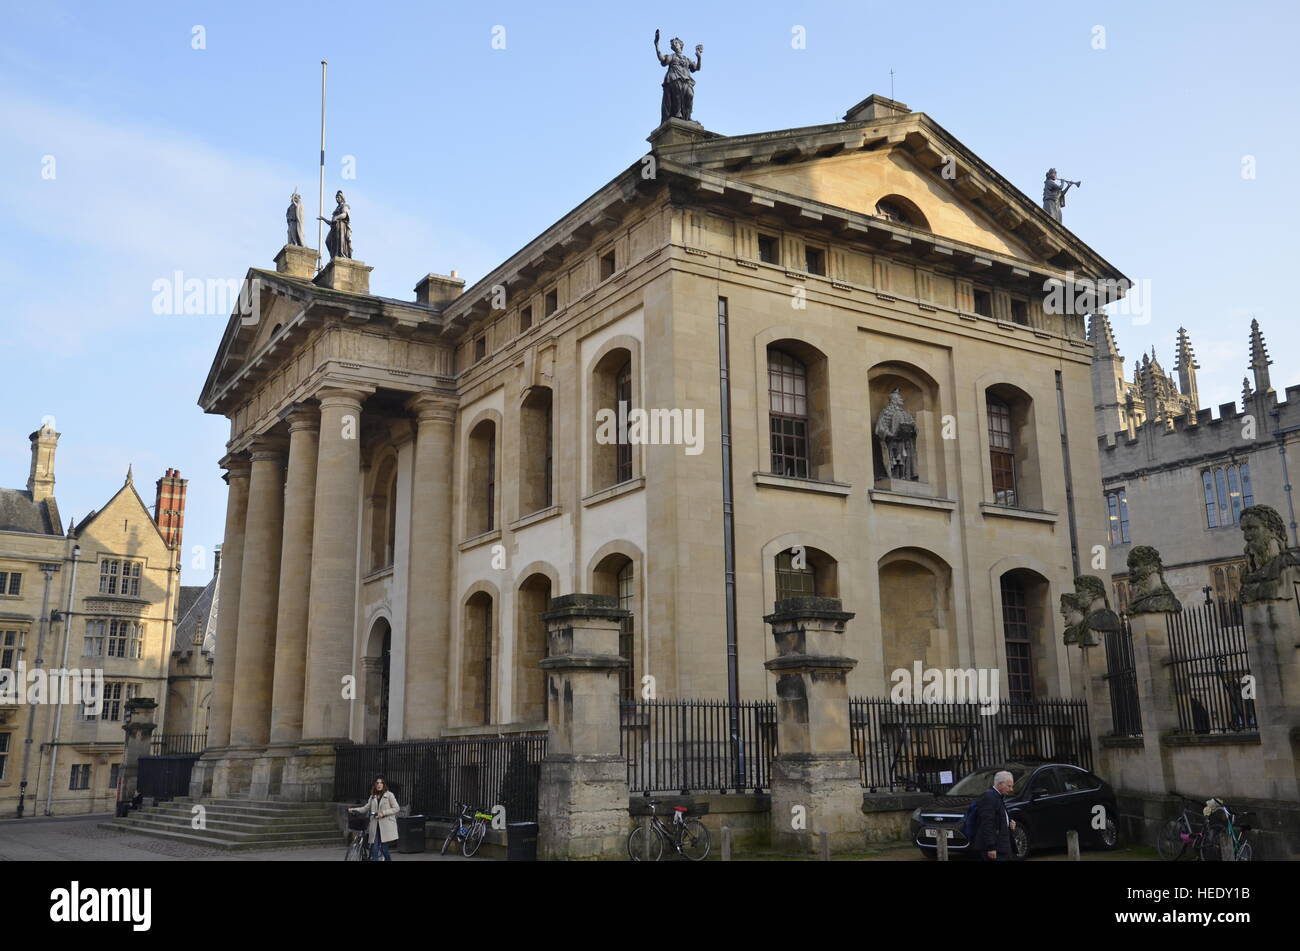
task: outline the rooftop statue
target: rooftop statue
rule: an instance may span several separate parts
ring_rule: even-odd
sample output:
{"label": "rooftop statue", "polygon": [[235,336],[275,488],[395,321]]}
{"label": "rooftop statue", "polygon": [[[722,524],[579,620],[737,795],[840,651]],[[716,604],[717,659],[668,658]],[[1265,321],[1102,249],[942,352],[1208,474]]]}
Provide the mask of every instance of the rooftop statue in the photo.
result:
{"label": "rooftop statue", "polygon": [[695,61],[681,54],[685,43],[679,38],[674,38],[670,41],[671,53],[666,55],[659,50],[660,31],[656,30],[654,39],[655,51],[661,65],[666,66],[667,70],[663,83],[663,92],[661,112],[661,123],[673,118],[691,121],[694,83],[691,73],[701,69],[702,45],[695,45]]}
{"label": "rooftop statue", "polygon": [[288,234],[287,243],[292,246],[306,247],[303,229],[304,215],[302,200],[300,195],[296,189],[291,198],[291,202],[286,212]]}
{"label": "rooftop statue", "polygon": [[321,221],[328,223],[330,228],[325,241],[331,260],[342,258],[352,259],[352,237],[350,219],[350,211],[343,194],[341,190],[336,193],[336,208],[330,218],[320,217]]}
{"label": "rooftop statue", "polygon": [[1044,184],[1043,199],[1043,208],[1057,221],[1063,220],[1061,211],[1065,204],[1065,196],[1070,187],[1081,187],[1081,182],[1058,179],[1056,169],[1052,168],[1047,171]]}

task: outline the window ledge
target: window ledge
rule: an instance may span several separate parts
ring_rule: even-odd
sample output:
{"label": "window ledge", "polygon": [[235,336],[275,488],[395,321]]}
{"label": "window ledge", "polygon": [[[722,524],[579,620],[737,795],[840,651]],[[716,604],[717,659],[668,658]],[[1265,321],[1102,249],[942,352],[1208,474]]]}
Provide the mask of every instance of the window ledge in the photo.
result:
{"label": "window ledge", "polygon": [[848,498],[851,492],[851,484],[831,481],[785,476],[771,473],[753,472],[754,485],[796,490]]}
{"label": "window ledge", "polygon": [[643,488],[645,484],[645,477],[642,476],[601,489],[586,496],[582,499],[583,506],[592,506]]}
{"label": "window ledge", "polygon": [[1049,523],[1055,523],[1058,519],[1060,513],[1034,509],[1013,507],[987,502],[980,502],[980,508],[985,516],[1001,517]]}
{"label": "window ledge", "polygon": [[499,541],[501,537],[501,530],[498,528],[467,539],[458,544],[458,550],[464,552],[491,542]]}
{"label": "window ledge", "polygon": [[945,511],[953,511],[956,507],[956,500],[931,496],[919,496],[879,489],[868,489],[868,495],[873,502],[920,507]]}
{"label": "window ledge", "polygon": [[560,505],[551,505],[518,518],[509,524],[510,531],[517,531],[560,514],[561,510]]}
{"label": "window ledge", "polygon": [[379,568],[374,569],[362,576],[361,583],[366,583],[380,579],[386,576],[391,576],[394,570],[394,566],[390,564]]}

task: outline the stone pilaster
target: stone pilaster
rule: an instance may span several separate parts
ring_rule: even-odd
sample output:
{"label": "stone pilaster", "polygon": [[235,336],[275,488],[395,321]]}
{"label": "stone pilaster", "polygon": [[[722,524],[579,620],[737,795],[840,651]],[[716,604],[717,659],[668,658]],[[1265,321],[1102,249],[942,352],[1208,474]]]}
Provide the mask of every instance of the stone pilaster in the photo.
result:
{"label": "stone pilaster", "polygon": [[334,744],[349,741],[350,709],[357,685],[345,696],[345,679],[360,674],[352,669],[356,603],[357,554],[359,530],[361,403],[373,390],[341,386],[322,389],[317,395],[320,405],[320,430],[313,523],[307,665],[303,722],[303,742],[284,770],[283,797],[308,801],[328,799],[333,790]]}
{"label": "stone pilaster", "polygon": [[548,656],[540,664],[547,673],[549,735],[547,756],[542,764],[539,809],[539,857],[546,860],[623,858],[629,820],[626,763],[620,749],[619,672],[629,661],[619,656],[618,639],[621,622],[630,613],[618,608],[614,596],[571,594],[552,599],[549,610],[543,614],[548,633]]}
{"label": "stone pilaster", "polygon": [[1264,797],[1285,802],[1300,802],[1300,605],[1295,596],[1300,579],[1300,572],[1292,565],[1281,570],[1275,598],[1254,600],[1243,604],[1243,611],[1250,671],[1254,681],[1253,699],[1260,740],[1265,786]]}
{"label": "stone pilaster", "polygon": [[241,598],[238,611],[239,641],[236,657],[235,683],[230,742],[233,747],[262,747],[269,741],[271,697],[275,644],[275,621],[278,603],[284,488],[284,447],[282,439],[261,437],[253,443],[249,496],[242,565]]}
{"label": "stone pilaster", "polygon": [[1135,673],[1144,741],[1143,791],[1163,796],[1174,786],[1172,764],[1161,741],[1162,735],[1177,732],[1179,728],[1178,709],[1171,670],[1169,665],[1170,653],[1168,626],[1169,611],[1156,609],[1130,614]]}
{"label": "stone pilaster", "polygon": [[858,661],[843,655],[845,623],[856,615],[842,610],[838,598],[795,598],[776,602],[774,613],[763,619],[772,627],[777,656],[764,664],[776,676],[778,753],[772,764],[771,841],[775,848],[810,853],[820,848],[818,833],[826,831],[832,851],[849,851],[864,848],[866,827],[859,763],[851,748],[847,675]]}
{"label": "stone pilaster", "polygon": [[419,421],[414,450],[410,546],[410,583],[408,601],[404,732],[407,737],[438,737],[447,722],[447,678],[450,645],[451,561],[444,553],[453,551],[452,489],[455,460],[453,433],[457,409],[456,400],[443,395],[423,394],[410,401]]}

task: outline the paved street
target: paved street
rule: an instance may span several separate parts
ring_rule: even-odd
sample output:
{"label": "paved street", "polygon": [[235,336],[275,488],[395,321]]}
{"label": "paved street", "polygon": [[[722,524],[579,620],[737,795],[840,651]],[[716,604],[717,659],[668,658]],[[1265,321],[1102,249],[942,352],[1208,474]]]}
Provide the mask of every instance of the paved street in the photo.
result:
{"label": "paved street", "polygon": [[[106,815],[60,818],[36,818],[0,821],[0,861],[44,860],[89,861],[342,861],[344,847],[317,847],[290,849],[228,851],[175,842],[150,836],[125,833],[99,828],[99,824],[112,816]],[[393,861],[468,861],[459,855],[443,857],[437,853],[440,841],[433,844],[435,851],[415,854],[393,854]]]}

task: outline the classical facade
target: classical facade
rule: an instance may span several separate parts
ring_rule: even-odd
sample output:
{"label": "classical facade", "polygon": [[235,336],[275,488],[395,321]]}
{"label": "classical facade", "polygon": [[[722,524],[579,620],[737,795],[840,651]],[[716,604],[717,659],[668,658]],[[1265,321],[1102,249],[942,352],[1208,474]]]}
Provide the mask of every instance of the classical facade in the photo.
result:
{"label": "classical facade", "polygon": [[[13,815],[22,800],[24,815],[110,812],[115,801],[124,745],[123,723],[126,699],[155,696],[163,715],[179,586],[179,555],[183,524],[185,480],[173,469],[157,481],[155,512],[152,516],[136,489],[130,471],[122,487],[100,508],[63,530],[54,491],[57,432],[47,424],[31,434],[31,467],[26,489],[0,489],[0,668],[15,672],[15,684],[25,690],[17,702],[0,698],[0,814]],[[54,693],[34,694],[25,689],[30,681],[16,674],[38,668],[100,672],[106,688],[97,714],[73,703],[57,703]]]}
{"label": "classical facade", "polygon": [[1198,366],[1188,333],[1180,327],[1175,343],[1175,377],[1162,369],[1154,353],[1138,362],[1133,381],[1126,380],[1124,362],[1107,317],[1092,316],[1089,331],[1093,346],[1093,382],[1104,501],[1107,509],[1108,572],[1111,576],[1117,610],[1128,605],[1126,557],[1133,544],[1151,545],[1164,554],[1167,581],[1182,603],[1200,603],[1207,598],[1236,599],[1245,565],[1238,522],[1241,511],[1258,502],[1275,508],[1289,524],[1290,545],[1298,545],[1289,472],[1300,460],[1288,450],[1300,439],[1300,387],[1289,387],[1280,401],[1270,381],[1271,360],[1258,320],[1250,325],[1242,404],[1221,404],[1217,419],[1211,409],[1200,409],[1196,377]]}
{"label": "classical facade", "polygon": [[670,117],[650,136],[651,151],[474,284],[430,273],[407,302],[370,295],[367,265],[340,257],[314,275],[314,251],[287,245],[272,270],[250,269],[253,308],[232,315],[199,401],[231,422],[224,466],[229,484],[209,751],[194,775],[197,794],[328,798],[333,744],[544,729],[549,704],[543,612],[553,596],[607,594],[632,613],[621,634],[624,696],[726,697],[724,445],[732,463],[738,682],[743,698],[771,696],[774,640],[763,620],[778,599],[805,594],[837,597],[853,616],[844,633],[853,694],[885,695],[892,671],[914,665],[999,668],[1005,698],[1064,696],[1076,693],[1056,605],[1078,571],[1077,550],[1104,529],[1090,399],[1092,355],[1082,316],[1043,307],[1045,286],[1075,277],[1115,283],[1122,275],[925,114],[873,95],[835,124],[725,137]]}

